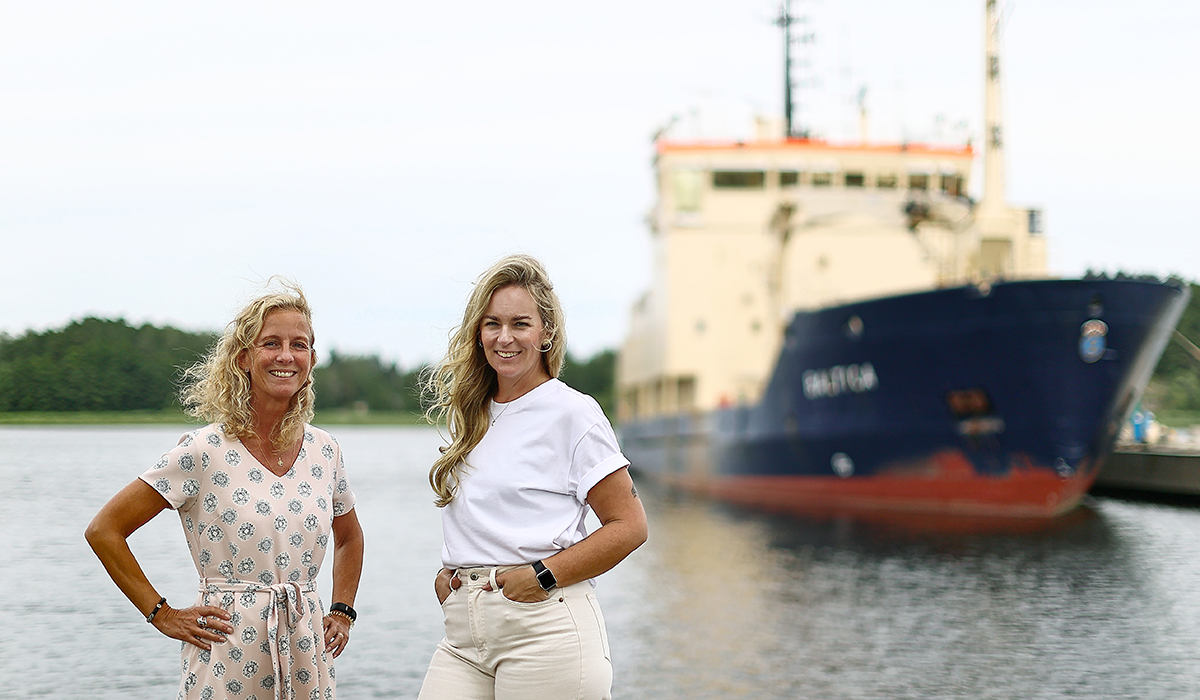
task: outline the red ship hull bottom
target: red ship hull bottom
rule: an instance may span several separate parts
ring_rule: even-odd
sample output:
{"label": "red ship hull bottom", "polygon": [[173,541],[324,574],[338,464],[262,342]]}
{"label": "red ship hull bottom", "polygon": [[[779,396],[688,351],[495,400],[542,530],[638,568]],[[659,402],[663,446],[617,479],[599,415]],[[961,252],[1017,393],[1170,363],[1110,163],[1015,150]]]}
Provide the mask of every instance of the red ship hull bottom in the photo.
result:
{"label": "red ship hull bottom", "polygon": [[759,476],[755,475],[705,476],[698,474],[655,474],[656,478],[668,485],[736,504],[765,510],[814,514],[839,512],[912,514],[917,513],[990,518],[1054,518],[1077,507],[1097,476],[1096,464],[1085,464],[1071,475],[1061,476],[1049,469],[1034,467],[1027,462],[1002,475],[978,474],[963,453],[946,451],[916,463],[898,465],[878,475],[843,478],[835,476]]}

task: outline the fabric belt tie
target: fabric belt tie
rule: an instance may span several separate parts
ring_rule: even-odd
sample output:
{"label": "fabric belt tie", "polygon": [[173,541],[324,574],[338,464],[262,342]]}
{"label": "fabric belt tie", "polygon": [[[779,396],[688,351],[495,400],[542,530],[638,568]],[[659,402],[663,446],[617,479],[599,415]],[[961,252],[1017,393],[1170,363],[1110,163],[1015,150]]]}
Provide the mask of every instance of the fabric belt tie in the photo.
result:
{"label": "fabric belt tie", "polygon": [[[290,648],[291,633],[308,613],[303,594],[317,590],[316,581],[298,582],[285,582],[269,585],[258,582],[235,580],[203,579],[199,591],[205,595],[206,605],[208,595],[240,593],[270,594],[270,611],[267,620],[267,629],[270,653],[274,669],[275,681],[273,692],[275,700],[285,700],[291,696],[292,656]],[[284,607],[287,613],[287,626],[285,634],[281,634],[279,612]]]}

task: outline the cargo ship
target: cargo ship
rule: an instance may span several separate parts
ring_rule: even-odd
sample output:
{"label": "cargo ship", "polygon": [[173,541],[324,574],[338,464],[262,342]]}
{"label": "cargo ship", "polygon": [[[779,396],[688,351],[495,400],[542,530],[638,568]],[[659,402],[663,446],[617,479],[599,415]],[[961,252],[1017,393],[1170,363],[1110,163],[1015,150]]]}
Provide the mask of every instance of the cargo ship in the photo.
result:
{"label": "cargo ship", "polygon": [[[968,197],[974,145],[834,143],[794,133],[791,121],[791,81],[785,70],[786,122],[760,121],[756,138],[730,142],[674,140],[669,130],[655,139],[657,199],[650,221],[654,260],[652,287],[636,301],[617,363],[617,423],[622,445],[635,470],[677,487],[749,506],[778,510],[913,513],[1049,519],[1076,508],[1137,403],[1188,299],[1190,287],[1175,279],[1095,275],[1066,280],[1048,274],[1040,210],[1008,206],[1005,198],[997,7],[985,1],[983,196]],[[779,17],[788,47],[790,19],[786,4]]]}

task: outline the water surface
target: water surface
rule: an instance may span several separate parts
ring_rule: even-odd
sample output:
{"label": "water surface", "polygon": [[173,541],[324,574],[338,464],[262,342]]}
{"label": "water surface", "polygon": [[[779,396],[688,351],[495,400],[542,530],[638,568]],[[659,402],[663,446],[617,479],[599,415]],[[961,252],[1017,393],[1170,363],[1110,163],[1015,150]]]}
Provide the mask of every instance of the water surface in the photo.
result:
{"label": "water surface", "polygon": [[[639,484],[652,527],[650,542],[598,582],[615,663],[614,697],[620,700],[988,698],[1200,698],[1200,510],[1104,499],[1046,528],[981,528],[979,523],[879,522],[748,513]],[[178,643],[157,634],[115,588],[81,536],[99,505],[174,445],[184,427],[70,427],[0,427],[0,477],[10,496],[0,500],[0,531],[8,536],[0,594],[11,613],[8,642],[0,655],[0,698],[174,698],[178,681]],[[333,431],[342,444],[367,540],[367,557],[356,607],[360,614],[349,650],[337,663],[340,698],[414,698],[441,627],[440,612],[431,589],[440,549],[440,526],[425,476],[439,441],[435,431],[418,427],[340,427]],[[164,512],[131,538],[131,545],[156,588],[174,604],[191,604],[196,580],[176,515]],[[328,604],[329,566],[322,575],[322,594]]]}

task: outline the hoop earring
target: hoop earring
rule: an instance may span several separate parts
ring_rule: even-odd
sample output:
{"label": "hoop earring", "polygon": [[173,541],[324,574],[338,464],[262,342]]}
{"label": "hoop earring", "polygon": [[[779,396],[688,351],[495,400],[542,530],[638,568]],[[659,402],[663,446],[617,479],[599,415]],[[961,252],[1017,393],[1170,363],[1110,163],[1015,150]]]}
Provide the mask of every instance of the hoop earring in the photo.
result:
{"label": "hoop earring", "polygon": [[551,339],[547,339],[542,345],[539,349],[540,352],[545,353],[552,349],[553,343]]}

